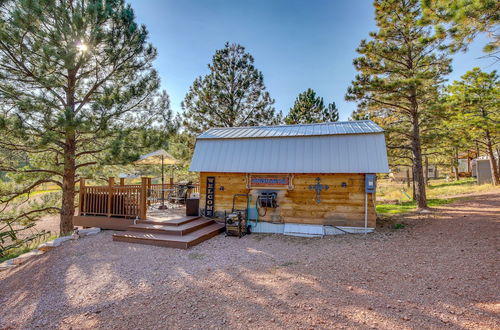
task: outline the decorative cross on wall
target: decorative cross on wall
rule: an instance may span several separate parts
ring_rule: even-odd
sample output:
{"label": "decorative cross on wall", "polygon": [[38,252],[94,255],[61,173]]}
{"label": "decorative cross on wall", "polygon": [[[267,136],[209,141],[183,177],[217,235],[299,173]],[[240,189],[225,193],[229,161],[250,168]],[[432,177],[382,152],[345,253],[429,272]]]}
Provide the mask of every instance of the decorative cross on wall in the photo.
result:
{"label": "decorative cross on wall", "polygon": [[328,190],[329,186],[327,185],[323,185],[319,182],[322,180],[318,177],[316,179],[316,184],[314,185],[310,185],[309,188],[311,190],[315,190],[316,192],[316,202],[319,204],[321,202],[320,195],[321,191],[324,190]]}

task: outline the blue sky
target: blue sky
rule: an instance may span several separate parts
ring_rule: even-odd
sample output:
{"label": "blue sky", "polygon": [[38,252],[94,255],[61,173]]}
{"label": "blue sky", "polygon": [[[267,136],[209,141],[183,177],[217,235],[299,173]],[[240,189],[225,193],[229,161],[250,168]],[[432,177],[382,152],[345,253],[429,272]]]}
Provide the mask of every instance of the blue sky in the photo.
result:
{"label": "blue sky", "polygon": [[[356,103],[343,101],[345,92],[356,73],[351,62],[356,56],[355,50],[361,39],[368,37],[368,32],[376,30],[372,1],[368,0],[231,0],[127,0],[134,8],[138,22],[147,26],[150,34],[150,41],[157,47],[159,54],[155,64],[161,76],[162,86],[170,96],[173,111],[181,112],[180,104],[195,78],[208,72],[207,65],[211,60],[215,50],[223,47],[226,41],[240,43],[254,56],[256,68],[263,72],[266,86],[272,97],[276,100],[275,107],[287,114],[298,94],[311,87],[328,102],[335,102],[340,113],[340,120],[346,120],[356,107]],[[448,78],[453,81],[473,67],[478,66],[488,71],[497,69],[490,59],[479,59],[485,38],[478,38],[467,53],[454,56],[453,72]]]}

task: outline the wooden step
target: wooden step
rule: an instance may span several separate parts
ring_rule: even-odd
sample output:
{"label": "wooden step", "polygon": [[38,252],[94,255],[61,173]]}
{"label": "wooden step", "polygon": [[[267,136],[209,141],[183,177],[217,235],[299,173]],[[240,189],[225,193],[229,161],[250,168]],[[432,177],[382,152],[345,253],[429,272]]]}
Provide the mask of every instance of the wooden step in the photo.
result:
{"label": "wooden step", "polygon": [[154,233],[172,235],[185,235],[207,226],[212,224],[215,222],[210,219],[203,219],[199,218],[201,219],[191,220],[186,223],[175,226],[173,225],[154,224],[146,223],[138,223],[134,225],[129,226],[127,230],[132,231]]}
{"label": "wooden step", "polygon": [[138,232],[126,231],[128,232],[118,233],[113,235],[113,241],[117,241],[143,244],[177,248],[185,249],[198,244],[215,236],[222,232],[224,228],[223,224],[214,223],[183,236],[153,233]]}
{"label": "wooden step", "polygon": [[201,218],[200,216],[187,216],[181,217],[174,215],[171,217],[158,217],[150,216],[145,220],[139,220],[138,219],[137,224],[141,223],[145,224],[162,225],[173,226],[177,226],[182,225]]}

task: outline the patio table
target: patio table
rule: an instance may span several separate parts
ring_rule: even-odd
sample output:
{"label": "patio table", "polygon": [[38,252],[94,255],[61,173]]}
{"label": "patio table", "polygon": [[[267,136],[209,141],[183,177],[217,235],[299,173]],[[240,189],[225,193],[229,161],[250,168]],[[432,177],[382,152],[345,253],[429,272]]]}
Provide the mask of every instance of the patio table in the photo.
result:
{"label": "patio table", "polygon": [[170,193],[176,190],[172,188],[163,188],[159,190],[162,192],[160,193],[162,193],[160,198],[158,199],[162,201],[162,204],[157,208],[160,209],[168,209],[168,207],[169,206],[165,205],[165,200],[168,200],[168,194],[165,198],[165,193]]}

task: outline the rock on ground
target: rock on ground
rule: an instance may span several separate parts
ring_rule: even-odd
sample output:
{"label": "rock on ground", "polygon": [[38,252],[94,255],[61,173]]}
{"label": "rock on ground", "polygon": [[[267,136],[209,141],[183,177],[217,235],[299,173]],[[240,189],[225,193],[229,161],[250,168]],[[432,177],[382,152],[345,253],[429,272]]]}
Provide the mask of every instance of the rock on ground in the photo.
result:
{"label": "rock on ground", "polygon": [[80,236],[86,236],[98,234],[101,230],[100,228],[96,228],[92,227],[93,228],[79,229],[75,232]]}

